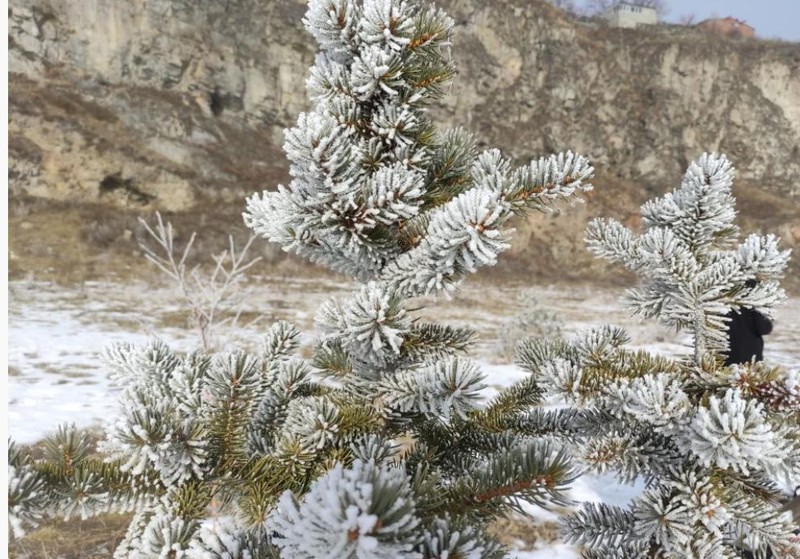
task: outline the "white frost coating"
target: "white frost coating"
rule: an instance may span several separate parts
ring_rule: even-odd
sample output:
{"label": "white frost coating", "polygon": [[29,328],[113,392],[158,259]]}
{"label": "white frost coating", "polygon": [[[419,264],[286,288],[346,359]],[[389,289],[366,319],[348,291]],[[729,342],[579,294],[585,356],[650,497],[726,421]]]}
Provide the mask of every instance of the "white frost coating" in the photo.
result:
{"label": "white frost coating", "polygon": [[451,528],[445,519],[437,519],[431,531],[427,531],[425,535],[425,546],[430,556],[442,559],[458,558],[463,559],[482,559],[487,556],[486,544],[476,537],[475,530],[470,526],[465,526],[458,530]]}
{"label": "white frost coating", "polygon": [[513,193],[514,185],[525,185],[533,190],[537,197],[548,199],[567,198],[581,191],[590,191],[594,187],[584,182],[593,174],[593,169],[584,156],[568,151],[531,161],[528,166],[521,167],[514,172],[509,191]]}
{"label": "white frost coating", "polygon": [[149,523],[153,513],[152,507],[141,507],[133,516],[125,535],[116,548],[113,555],[113,559],[147,559],[142,556],[144,552],[142,542],[143,533]]}
{"label": "white frost coating", "polygon": [[623,401],[622,410],[639,420],[650,423],[666,433],[672,432],[681,426],[686,415],[692,411],[693,407],[687,395],[683,390],[680,381],[673,375],[661,373],[656,375],[646,375],[621,385],[618,390]]}
{"label": "white frost coating", "polygon": [[[621,263],[644,278],[642,287],[630,290],[627,297],[628,304],[635,314],[657,319],[666,326],[679,329],[688,328],[693,333],[696,364],[709,351],[721,352],[727,349],[726,316],[731,308],[754,307],[768,314],[773,306],[786,297],[776,280],[782,276],[791,251],[779,251],[776,237],[751,235],[741,244],[737,244],[739,229],[734,223],[736,215],[732,193],[733,167],[724,155],[704,154],[686,171],[681,188],[644,204],[640,209],[647,231],[636,237],[628,228],[613,220],[594,220],[587,229],[587,247],[598,256]],[[747,287],[745,281],[758,278],[762,281],[754,288]]]}
{"label": "white frost coating", "polygon": [[288,406],[284,428],[285,436],[289,438],[297,437],[306,445],[312,448],[321,449],[326,443],[334,440],[339,429],[340,414],[338,409],[327,398],[319,397],[304,397],[291,400]]}
{"label": "white frost coating", "polygon": [[179,360],[162,342],[154,342],[141,347],[122,345],[113,346],[106,351],[107,361],[117,375],[125,375],[127,385],[120,397],[121,416],[107,427],[107,438],[98,445],[112,459],[121,460],[121,470],[137,475],[144,473],[148,467],[153,467],[167,486],[203,476],[207,454],[206,443],[196,420],[203,407],[200,394],[206,380],[200,370],[205,370],[202,360],[191,354]]}
{"label": "white frost coating", "polygon": [[[30,466],[25,465],[18,469],[9,464],[8,473],[8,489],[9,501],[17,503],[8,507],[8,520],[13,536],[20,539],[26,535],[26,526],[35,528],[41,519],[42,515],[35,506],[31,507],[31,503],[35,503],[41,493],[40,483],[36,483],[36,477]],[[26,496],[22,499],[22,495]]]}
{"label": "white frost coating", "polygon": [[284,251],[293,242],[294,236],[287,231],[285,225],[286,217],[291,215],[295,208],[285,187],[279,186],[277,192],[271,193],[265,192],[260,195],[256,193],[247,199],[247,207],[248,211],[245,218],[247,225],[257,234],[271,241],[284,245]]}
{"label": "white frost coating", "polygon": [[[245,221],[256,233],[304,257],[364,281],[379,279],[399,287],[404,294],[414,295],[454,289],[466,274],[496,262],[497,255],[509,246],[500,230],[512,215],[526,207],[549,208],[548,201],[591,189],[585,182],[594,171],[585,158],[570,153],[544,158],[512,172],[508,160],[492,151],[475,160],[467,144],[458,167],[466,171],[474,163],[470,176],[462,176],[452,194],[426,207],[426,195],[437,188],[437,166],[454,161],[436,161],[437,150],[448,135],[436,136],[426,109],[452,74],[447,49],[454,22],[439,10],[400,0],[312,0],[304,22],[321,47],[307,84],[311,98],[316,102],[312,111],[299,116],[296,126],[287,131],[284,148],[291,163],[292,183],[248,198]],[[398,234],[409,224],[422,235],[406,238]]]}
{"label": "white frost coating", "polygon": [[769,425],[765,422],[762,405],[756,401],[743,399],[739,390],[728,389],[722,399],[712,396],[707,407],[699,407],[692,422],[684,444],[706,465],[714,464],[722,468],[730,468],[748,474],[752,465],[756,464],[762,467],[775,459],[775,448],[774,435]]}
{"label": "white frost coating", "polygon": [[389,167],[382,167],[370,178],[367,187],[371,193],[365,202],[366,211],[373,216],[374,221],[385,225],[389,225],[401,219],[409,219],[417,215],[422,199],[424,177],[422,173],[407,168],[401,163],[396,163]]}
{"label": "white frost coating", "polygon": [[198,527],[197,523],[193,521],[187,521],[182,518],[173,516],[161,508],[149,521],[141,536],[140,548],[134,552],[131,559],[157,558],[162,559],[179,559],[187,557],[187,551]]}
{"label": "white frost coating", "polygon": [[356,0],[322,0],[309,2],[309,8],[303,20],[304,25],[312,34],[320,46],[322,50],[346,62],[351,58],[353,50],[359,41],[357,33],[360,13],[359,4]]}
{"label": "white frost coating", "polygon": [[343,304],[331,300],[321,307],[317,316],[317,324],[329,339],[339,339],[358,361],[377,368],[383,367],[399,354],[405,336],[411,326],[411,319],[392,290],[377,282],[371,282],[366,285],[349,301]]}
{"label": "white frost coating", "polygon": [[403,372],[381,382],[378,392],[385,400],[385,404],[389,407],[404,412],[417,411],[430,416],[438,416],[448,421],[452,416],[462,416],[477,406],[481,396],[481,391],[488,386],[482,382],[486,378],[475,363],[467,359],[459,357],[449,357],[423,369]]}
{"label": "white frost coating", "polygon": [[694,359],[667,358],[623,348],[627,336],[609,329],[593,331],[563,345],[553,341],[521,347],[521,362],[550,393],[599,410],[607,419],[588,427],[592,434],[584,444],[583,460],[596,471],[614,470],[624,479],[648,478],[648,491],[634,500],[630,510],[588,507],[569,521],[569,538],[590,547],[597,556],[640,557],[647,549],[668,559],[696,558],[715,559],[731,556],[743,539],[760,553],[794,554],[797,543],[788,538],[791,523],[778,512],[768,495],[777,484],[794,486],[800,478],[800,446],[796,438],[798,401],[796,373],[761,363],[727,367],[722,361],[727,345],[727,313],[749,306],[766,313],[785,296],[778,282],[787,264],[789,252],[779,250],[776,237],[752,235],[739,245],[731,187],[733,172],[724,156],[706,155],[690,166],[680,189],[641,206],[646,232],[638,235],[614,220],[594,220],[587,230],[587,244],[596,255],[621,263],[641,277],[644,284],[628,292],[627,300],[634,313],[678,329],[687,327],[694,336]]}
{"label": "white frost coating", "polygon": [[475,272],[479,267],[495,264],[497,256],[509,247],[500,229],[511,215],[508,207],[500,201],[499,193],[480,188],[474,188],[460,195],[434,214],[429,224],[426,237],[418,247],[400,257],[386,268],[382,274],[383,278],[397,285],[404,294],[423,294],[456,287],[452,279],[459,278],[466,272]]}
{"label": "white frost coating", "polygon": [[703,525],[711,536],[717,540],[721,540],[723,535],[723,528],[730,519],[729,513],[719,498],[718,493],[720,489],[706,475],[700,475],[693,471],[687,471],[668,485],[678,493],[672,500],[684,513],[690,526],[698,523]]}
{"label": "white frost coating", "polygon": [[360,101],[367,101],[381,93],[386,93],[392,96],[397,96],[399,88],[404,84],[397,73],[393,72],[393,66],[399,62],[395,54],[374,46],[370,46],[362,50],[359,57],[353,63],[351,77],[354,91]]}
{"label": "white frost coating", "polygon": [[224,516],[203,522],[194,538],[191,542],[186,554],[187,559],[253,559],[253,555],[246,545],[240,532],[241,528],[231,517]]}
{"label": "white frost coating", "polygon": [[409,42],[414,29],[414,23],[412,18],[416,9],[403,0],[367,0],[364,2],[363,17],[360,29],[360,33],[365,43],[378,43],[392,50],[398,51],[405,47]]}
{"label": "white frost coating", "polygon": [[508,189],[510,180],[511,166],[510,160],[502,155],[499,149],[492,149],[483,152],[477,156],[470,169],[470,174],[474,183],[486,187],[492,191],[500,192]]}
{"label": "white frost coating", "polygon": [[[421,121],[413,111],[410,106],[406,104],[399,106],[392,104],[385,104],[380,107],[375,115],[371,126],[374,132],[388,141],[395,142],[401,146],[408,146],[414,143],[414,134],[419,132]],[[400,162],[402,165],[402,158]]]}
{"label": "white frost coating", "polygon": [[283,320],[279,320],[270,327],[265,337],[261,350],[261,356],[264,361],[271,366],[276,365],[276,362],[286,362],[294,351],[299,347],[300,343],[299,341],[300,333],[295,326],[290,323]]}
{"label": "white frost coating", "polygon": [[645,491],[635,504],[636,519],[635,524],[635,530],[638,535],[644,538],[653,538],[668,554],[672,551],[680,552],[682,548],[688,544],[692,536],[691,527],[688,523],[687,511],[672,500],[665,500],[663,491],[659,489]]}
{"label": "white frost coating", "polygon": [[178,365],[179,361],[162,341],[155,340],[140,346],[124,343],[115,344],[105,349],[104,359],[109,369],[109,376],[114,380],[122,384],[139,381],[144,378],[151,377],[162,377],[168,374]]}
{"label": "white frost coating", "polygon": [[[663,488],[646,491],[637,501],[635,508],[636,513],[635,530],[638,535],[645,538],[653,538],[661,547],[666,558],[679,559],[689,556],[711,559],[722,557],[723,548],[722,543],[728,533],[731,516],[729,512],[717,496],[720,488],[712,483],[708,477],[702,476],[693,471],[688,471],[680,474]],[[697,526],[702,526],[703,530],[698,530]]]}
{"label": "white frost coating", "polygon": [[543,385],[554,395],[573,400],[580,400],[580,384],[583,372],[582,368],[578,365],[566,359],[558,358],[545,364],[541,369],[539,376]]}
{"label": "white frost coating", "polygon": [[[414,504],[405,474],[402,470],[358,460],[348,469],[337,466],[312,484],[311,488],[299,504],[289,491],[284,494],[269,521],[270,529],[281,535],[273,541],[281,550],[281,556],[287,559],[304,559],[311,557],[322,559],[334,559],[345,557],[360,559],[395,559],[399,557],[414,559],[423,557],[414,551],[415,537],[412,532],[419,522],[414,513]],[[394,498],[387,501],[386,492],[394,493]]]}
{"label": "white frost coating", "polygon": [[782,277],[789,260],[791,250],[781,251],[778,247],[778,239],[775,235],[769,234],[762,237],[751,233],[740,246],[737,255],[743,269],[750,273],[774,277]]}

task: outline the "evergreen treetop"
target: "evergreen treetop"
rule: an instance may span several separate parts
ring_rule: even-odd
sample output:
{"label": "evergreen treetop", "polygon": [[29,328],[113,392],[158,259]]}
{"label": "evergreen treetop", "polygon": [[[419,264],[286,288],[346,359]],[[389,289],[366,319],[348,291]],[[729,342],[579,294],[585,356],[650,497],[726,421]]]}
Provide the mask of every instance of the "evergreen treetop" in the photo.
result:
{"label": "evergreen treetop", "polygon": [[556,412],[531,411],[542,391],[528,378],[481,405],[484,374],[464,354],[474,340],[473,330],[421,322],[405,304],[409,297],[453,291],[470,273],[492,263],[509,245],[509,219],[532,209],[547,211],[560,199],[570,199],[590,189],[591,166],[584,157],[569,153],[550,156],[516,169],[497,149],[477,154],[472,136],[460,129],[437,132],[426,108],[442,96],[455,71],[449,58],[454,23],[441,10],[402,0],[310,0],[304,23],[321,47],[307,84],[314,108],[285,133],[292,183],[249,198],[244,220],[257,233],[306,258],[349,275],[362,284],[350,299],[326,302],[316,317],[320,333],[311,360],[296,357],[299,332],[286,322],[273,325],[259,353],[232,351],[178,355],[157,341],[144,347],[116,346],[106,355],[110,370],[124,387],[120,417],[107,429],[103,460],[85,452],[86,438],[66,429],[52,442],[59,450],[43,462],[19,452],[12,456],[11,510],[18,525],[48,515],[80,511],[83,516],[110,509],[134,511],[134,519],[115,557],[305,557],[368,558],[503,557],[503,548],[484,531],[489,521],[524,502],[565,503],[564,491],[576,474],[560,435]]}
{"label": "evergreen treetop", "polygon": [[514,214],[533,209],[547,210],[554,200],[571,197],[592,188],[586,181],[593,171],[585,158],[568,153],[550,156],[516,169],[497,149],[477,154],[472,136],[460,128],[438,132],[427,114],[427,107],[441,96],[455,72],[448,54],[452,42],[453,22],[443,11],[403,1],[311,1],[304,22],[321,47],[307,84],[314,106],[313,111],[299,116],[297,125],[286,133],[285,147],[293,179],[289,186],[250,197],[244,218],[254,231],[289,250],[364,282],[373,281],[406,297],[454,289],[467,274],[495,262],[498,254],[508,248],[507,223]]}
{"label": "evergreen treetop", "polygon": [[[738,243],[739,228],[734,223],[736,213],[732,194],[733,168],[725,156],[706,153],[689,166],[679,189],[643,204],[641,214],[645,232],[638,236],[615,220],[599,219],[591,222],[587,230],[587,243],[590,250],[599,256],[624,265],[642,278],[642,285],[628,291],[626,299],[633,312],[647,318],[657,318],[660,323],[678,329],[688,328],[694,338],[694,362],[699,365],[707,351],[727,351],[726,316],[731,308],[752,307],[769,315],[773,306],[786,296],[779,283],[787,266],[791,250],[780,251],[775,235],[749,235],[742,244]],[[757,280],[754,286],[747,286],[747,280]]]}

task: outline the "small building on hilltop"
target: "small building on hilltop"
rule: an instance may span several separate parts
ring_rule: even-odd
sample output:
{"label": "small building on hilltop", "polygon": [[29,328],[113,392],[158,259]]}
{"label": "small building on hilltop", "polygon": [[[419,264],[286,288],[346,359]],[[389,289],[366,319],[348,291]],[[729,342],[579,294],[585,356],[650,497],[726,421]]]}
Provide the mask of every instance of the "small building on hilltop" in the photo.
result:
{"label": "small building on hilltop", "polygon": [[708,32],[731,37],[740,37],[751,38],[755,36],[755,29],[743,21],[737,19],[732,17],[727,17],[723,19],[719,18],[708,19],[696,24],[697,28]]}
{"label": "small building on hilltop", "polygon": [[643,6],[633,2],[618,1],[603,12],[603,16],[612,26],[619,27],[636,27],[640,25],[652,25],[658,23],[658,19],[656,9],[652,7]]}

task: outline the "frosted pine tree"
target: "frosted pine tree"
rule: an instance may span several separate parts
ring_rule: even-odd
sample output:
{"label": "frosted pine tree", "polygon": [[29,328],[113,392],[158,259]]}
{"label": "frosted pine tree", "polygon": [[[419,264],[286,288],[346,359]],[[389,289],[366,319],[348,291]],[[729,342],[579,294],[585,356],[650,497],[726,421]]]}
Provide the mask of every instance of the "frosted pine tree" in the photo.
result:
{"label": "frosted pine tree", "polygon": [[131,527],[114,557],[258,558],[380,558],[503,557],[503,548],[484,532],[489,521],[527,501],[545,505],[564,502],[563,491],[576,474],[561,437],[571,433],[566,421],[592,420],[591,413],[548,412],[530,408],[540,401],[541,389],[529,378],[483,402],[484,375],[466,353],[475,336],[472,330],[422,322],[407,305],[409,298],[451,292],[472,272],[492,264],[509,245],[509,219],[530,210],[546,210],[589,189],[592,169],[585,158],[569,153],[539,159],[517,169],[496,149],[477,154],[472,137],[461,129],[437,132],[425,109],[441,96],[455,72],[449,58],[454,23],[440,10],[401,0],[311,0],[304,22],[321,47],[307,84],[314,108],[287,131],[285,149],[291,165],[292,183],[249,198],[244,220],[255,232],[306,258],[353,277],[361,285],[350,299],[325,303],[316,317],[320,333],[312,359],[297,358],[298,331],[285,322],[272,326],[259,353],[177,354],[157,341],[145,347],[115,346],[107,354],[110,371],[124,388],[119,418],[108,430],[98,459],[85,437],[67,428],[51,441],[44,461],[13,450],[9,508],[16,527],[35,521],[43,515],[90,514],[107,509],[133,511]]}
{"label": "frosted pine tree", "polygon": [[[564,398],[578,408],[594,410],[606,418],[579,433],[576,458],[591,470],[615,472],[623,481],[643,477],[647,489],[626,509],[592,504],[566,521],[569,537],[586,545],[588,558],[734,558],[742,548],[783,557],[800,557],[800,544],[790,518],[779,511],[780,488],[800,485],[800,374],[763,363],[724,367],[722,353],[727,349],[725,316],[731,308],[752,307],[766,313],[785,296],[777,283],[788,263],[789,251],[780,251],[776,237],[751,235],[738,244],[732,186],[733,168],[724,156],[704,155],[690,166],[679,189],[641,207],[645,231],[639,236],[614,220],[595,220],[587,230],[588,246],[594,253],[627,266],[642,278],[641,286],[629,291],[626,298],[633,312],[692,333],[692,356],[669,358],[626,348],[627,333],[611,327],[596,329],[569,341],[531,341],[524,343],[518,359],[550,395]],[[759,278],[756,287],[748,287],[748,280]]]}
{"label": "frosted pine tree", "polygon": [[[679,329],[688,328],[694,338],[694,361],[699,364],[708,351],[718,352],[727,350],[726,317],[729,310],[744,307],[756,308],[769,315],[773,306],[786,296],[778,283],[788,262],[790,251],[779,251],[776,236],[749,235],[742,244],[738,243],[739,228],[734,223],[736,215],[732,193],[733,168],[724,156],[705,154],[689,166],[680,189],[645,204],[640,210],[647,232],[637,239],[630,230],[613,220],[595,220],[587,231],[589,249],[599,256],[622,264],[642,277],[644,285],[628,292],[627,300],[633,312],[647,318],[656,318],[664,325]],[[745,286],[748,279],[759,280],[753,288]]]}

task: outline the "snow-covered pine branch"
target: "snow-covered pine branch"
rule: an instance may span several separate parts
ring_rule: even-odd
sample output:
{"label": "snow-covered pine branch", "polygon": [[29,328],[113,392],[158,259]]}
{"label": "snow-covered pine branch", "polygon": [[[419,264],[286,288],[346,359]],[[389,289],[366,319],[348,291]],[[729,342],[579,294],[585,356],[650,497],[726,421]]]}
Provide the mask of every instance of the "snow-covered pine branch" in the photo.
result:
{"label": "snow-covered pine branch", "polygon": [[[731,308],[751,307],[769,315],[771,308],[786,296],[778,282],[788,264],[790,250],[780,250],[775,235],[750,235],[742,244],[737,244],[739,229],[735,224],[735,201],[731,192],[734,170],[724,155],[704,154],[690,165],[679,189],[644,204],[641,209],[645,231],[639,236],[615,220],[599,219],[590,223],[586,235],[588,248],[598,256],[623,264],[642,278],[642,285],[628,291],[627,301],[633,312],[647,318],[657,318],[659,322],[669,327],[688,330],[693,334],[695,363],[699,364],[707,351],[721,352],[728,348],[725,334],[726,316]],[[756,286],[747,286],[747,280],[759,280]]]}
{"label": "snow-covered pine branch", "polygon": [[[613,472],[623,481],[644,478],[647,490],[632,501],[629,511],[589,506],[567,522],[569,536],[591,549],[590,557],[642,557],[643,549],[670,559],[685,557],[712,558],[724,550],[729,554],[743,545],[761,551],[800,550],[792,538],[793,522],[779,510],[780,488],[800,485],[800,442],[796,398],[787,395],[800,389],[796,372],[760,364],[724,367],[720,360],[705,359],[699,371],[691,360],[663,357],[632,350],[614,340],[615,330],[604,328],[584,333],[565,343],[546,340],[524,342],[518,360],[551,396],[567,402],[579,410],[592,409],[608,417],[590,424],[574,420],[570,425],[575,431],[575,458],[593,472]],[[790,409],[781,404],[786,397],[795,404]]]}
{"label": "snow-covered pine branch", "polygon": [[733,556],[743,548],[778,557],[800,555],[791,519],[780,510],[781,488],[800,485],[800,432],[797,372],[759,362],[725,367],[721,353],[727,350],[726,316],[730,310],[746,306],[768,312],[784,295],[778,283],[788,262],[789,251],[780,251],[776,237],[751,235],[739,245],[731,187],[733,171],[725,156],[704,155],[689,167],[680,189],[641,206],[645,231],[639,235],[614,220],[595,220],[586,231],[589,248],[599,256],[624,265],[641,277],[642,285],[628,291],[627,298],[633,312],[670,326],[689,328],[694,336],[694,354],[691,358],[661,356],[627,348],[628,335],[620,329],[606,326],[583,333],[570,340],[528,340],[521,345],[517,361],[549,396],[571,404],[573,414],[589,409],[606,417],[589,425],[573,420],[576,459],[595,472],[614,472],[623,482],[643,477],[647,489],[626,509],[589,505],[565,522],[568,537],[588,547],[585,557],[648,557],[708,559]]}

